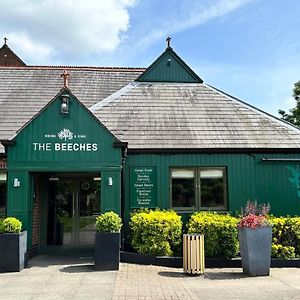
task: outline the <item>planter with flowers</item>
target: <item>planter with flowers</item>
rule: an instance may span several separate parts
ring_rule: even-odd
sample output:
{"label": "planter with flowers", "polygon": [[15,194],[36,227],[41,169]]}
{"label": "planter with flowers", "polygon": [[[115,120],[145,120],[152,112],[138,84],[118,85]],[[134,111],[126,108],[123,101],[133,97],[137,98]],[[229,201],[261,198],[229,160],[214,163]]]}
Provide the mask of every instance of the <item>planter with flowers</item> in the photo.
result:
{"label": "planter with flowers", "polygon": [[119,270],[120,252],[120,230],[122,226],[122,221],[120,217],[115,213],[111,211],[100,215],[96,219],[96,230],[97,230],[95,238],[95,270]]}
{"label": "planter with flowers", "polygon": [[242,213],[241,219],[238,224],[238,236],[240,248],[240,253],[242,262],[243,272],[250,276],[268,276],[270,272],[271,256],[272,231],[272,227],[268,217],[268,215],[270,208],[269,204],[265,205],[266,204],[259,205],[255,202],[248,201],[245,209]]}
{"label": "planter with flowers", "polygon": [[27,247],[27,231],[21,231],[22,227],[22,223],[17,219],[13,217],[8,217],[4,220],[0,219],[0,272],[18,272],[25,268],[26,263]]}

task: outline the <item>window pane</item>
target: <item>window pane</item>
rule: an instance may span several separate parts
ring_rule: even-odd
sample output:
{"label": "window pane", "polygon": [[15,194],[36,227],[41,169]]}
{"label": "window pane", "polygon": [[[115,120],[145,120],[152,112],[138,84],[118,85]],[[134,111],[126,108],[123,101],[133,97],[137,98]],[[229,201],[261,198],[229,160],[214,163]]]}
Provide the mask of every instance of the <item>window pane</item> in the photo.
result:
{"label": "window pane", "polygon": [[225,206],[224,183],[223,170],[204,170],[200,172],[200,181],[201,201],[201,207],[226,208]]}
{"label": "window pane", "polygon": [[4,217],[5,216],[6,206],[6,174],[0,174],[0,217]]}
{"label": "window pane", "polygon": [[195,175],[193,170],[172,170],[172,183],[171,181],[172,189],[172,207],[195,207],[195,181],[194,179]]}

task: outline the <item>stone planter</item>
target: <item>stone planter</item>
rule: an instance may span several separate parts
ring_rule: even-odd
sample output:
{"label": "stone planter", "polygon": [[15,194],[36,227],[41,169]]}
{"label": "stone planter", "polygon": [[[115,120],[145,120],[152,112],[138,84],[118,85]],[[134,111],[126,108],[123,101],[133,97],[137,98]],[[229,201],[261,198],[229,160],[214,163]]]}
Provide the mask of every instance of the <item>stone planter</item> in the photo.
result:
{"label": "stone planter", "polygon": [[243,272],[250,276],[268,276],[270,272],[271,256],[272,231],[272,227],[269,226],[265,227],[261,227],[253,229],[248,227],[238,228],[238,235],[240,247],[240,251],[242,263]]}
{"label": "stone planter", "polygon": [[27,230],[19,233],[6,233],[0,234],[0,272],[18,272],[24,269],[26,265],[27,255]]}
{"label": "stone planter", "polygon": [[120,233],[105,233],[97,232],[95,236],[95,270],[119,270],[120,252]]}

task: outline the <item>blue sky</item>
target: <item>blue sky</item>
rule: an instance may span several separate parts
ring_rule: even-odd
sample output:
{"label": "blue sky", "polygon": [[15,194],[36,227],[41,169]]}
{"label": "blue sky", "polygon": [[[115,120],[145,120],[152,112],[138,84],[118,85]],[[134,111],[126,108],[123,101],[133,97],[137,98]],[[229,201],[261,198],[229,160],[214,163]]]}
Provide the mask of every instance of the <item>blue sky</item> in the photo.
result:
{"label": "blue sky", "polygon": [[172,38],[172,47],[195,71],[205,82],[214,86],[276,116],[279,108],[288,109],[294,105],[292,94],[293,84],[300,79],[300,2],[293,0],[194,0],[103,0],[0,0],[2,19],[0,26],[0,32],[9,39],[8,44],[28,65],[79,65],[147,67],[166,47],[165,39],[169,34]]}

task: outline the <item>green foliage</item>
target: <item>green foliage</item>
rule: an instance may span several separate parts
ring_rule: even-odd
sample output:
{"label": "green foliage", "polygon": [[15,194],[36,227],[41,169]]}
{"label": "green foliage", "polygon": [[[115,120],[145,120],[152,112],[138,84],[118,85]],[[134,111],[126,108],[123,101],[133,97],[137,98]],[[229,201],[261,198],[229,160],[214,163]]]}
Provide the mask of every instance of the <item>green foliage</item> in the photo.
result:
{"label": "green foliage", "polygon": [[172,256],[176,248],[181,244],[182,224],[181,217],[177,215],[174,211],[153,210],[143,209],[132,214],[130,219],[131,241],[132,246],[138,253],[151,255],[164,256]]}
{"label": "green foliage", "polygon": [[288,113],[283,110],[279,110],[278,112],[281,116],[281,120],[282,119],[288,122],[297,126],[300,126],[300,81],[299,81],[294,84],[293,95],[296,101],[296,107],[291,109],[290,109]]}
{"label": "green foliage", "polygon": [[0,220],[0,234],[3,233],[4,233],[4,226],[3,221],[5,220],[1,219]]}
{"label": "green foliage", "polygon": [[271,256],[275,258],[284,259],[291,259],[295,258],[295,248],[292,246],[284,246],[280,244],[272,244],[272,249]]}
{"label": "green foliage", "polygon": [[[284,247],[290,247],[294,248],[295,254],[298,257],[300,257],[300,217],[292,217],[289,216],[285,217],[281,217],[279,218],[275,217],[271,218],[271,221],[273,225],[272,230],[273,238],[272,236],[273,242],[273,244],[278,246],[280,245]],[[278,256],[273,256],[276,257]]]}
{"label": "green foliage", "polygon": [[4,229],[4,233],[18,233],[20,232],[22,228],[22,224],[21,221],[20,221],[14,217],[7,217],[7,218],[3,220],[2,226],[0,226],[1,227]]}
{"label": "green foliage", "polygon": [[232,258],[236,256],[238,252],[238,248],[237,227],[238,219],[227,214],[225,215],[212,212],[197,212],[191,216],[188,225],[188,233],[204,234],[205,256],[210,257],[221,257]]}
{"label": "green foliage", "polygon": [[107,212],[100,215],[96,218],[96,230],[99,232],[106,232],[115,233],[119,232],[122,226],[122,220],[119,216],[119,215],[112,211],[108,212]]}

